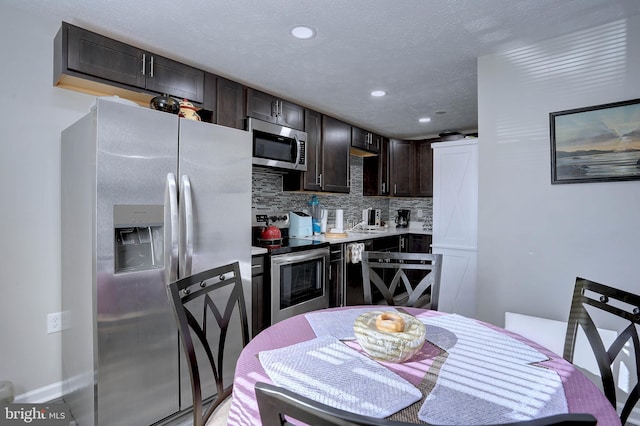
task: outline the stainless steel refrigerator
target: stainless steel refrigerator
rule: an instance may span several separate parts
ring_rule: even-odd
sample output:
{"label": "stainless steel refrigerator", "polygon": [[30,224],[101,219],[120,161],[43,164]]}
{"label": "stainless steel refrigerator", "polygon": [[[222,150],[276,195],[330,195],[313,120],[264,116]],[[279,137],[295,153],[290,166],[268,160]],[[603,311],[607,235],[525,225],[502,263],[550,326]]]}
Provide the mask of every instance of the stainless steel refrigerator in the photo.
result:
{"label": "stainless steel refrigerator", "polygon": [[[191,406],[188,371],[180,349],[177,329],[166,291],[166,282],[222,264],[240,261],[247,304],[251,301],[250,287],[251,137],[249,132],[181,118],[172,114],[99,98],[90,112],[63,132],[61,145],[62,299],[63,316],[62,353],[63,392],[78,425],[149,425],[170,417]],[[228,349],[237,352],[242,348],[239,328],[237,343]],[[234,365],[227,365],[225,374],[232,376]]]}

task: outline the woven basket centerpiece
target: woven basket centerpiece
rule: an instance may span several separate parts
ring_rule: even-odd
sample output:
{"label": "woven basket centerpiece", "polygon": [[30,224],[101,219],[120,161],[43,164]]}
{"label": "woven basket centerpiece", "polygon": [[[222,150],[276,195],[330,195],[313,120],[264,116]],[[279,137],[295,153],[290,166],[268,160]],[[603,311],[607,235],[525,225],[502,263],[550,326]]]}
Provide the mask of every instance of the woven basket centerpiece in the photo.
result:
{"label": "woven basket centerpiece", "polygon": [[382,361],[398,363],[406,361],[418,352],[424,346],[426,327],[422,322],[410,315],[392,311],[370,311],[359,316],[354,323],[354,330],[357,341],[366,353],[374,359]]}

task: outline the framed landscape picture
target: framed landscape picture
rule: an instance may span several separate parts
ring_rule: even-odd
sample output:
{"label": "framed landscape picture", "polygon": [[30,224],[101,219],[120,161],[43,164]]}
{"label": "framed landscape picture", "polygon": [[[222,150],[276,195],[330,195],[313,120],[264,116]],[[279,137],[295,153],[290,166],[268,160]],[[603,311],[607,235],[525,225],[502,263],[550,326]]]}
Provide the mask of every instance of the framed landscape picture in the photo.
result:
{"label": "framed landscape picture", "polygon": [[632,180],[640,180],[640,99],[626,101],[550,113],[551,161],[551,184]]}

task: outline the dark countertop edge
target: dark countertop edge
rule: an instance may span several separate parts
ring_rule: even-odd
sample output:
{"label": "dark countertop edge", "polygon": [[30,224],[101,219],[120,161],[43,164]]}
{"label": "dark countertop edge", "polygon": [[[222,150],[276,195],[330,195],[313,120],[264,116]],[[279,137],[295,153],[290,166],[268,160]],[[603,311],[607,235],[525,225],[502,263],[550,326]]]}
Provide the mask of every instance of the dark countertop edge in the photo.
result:
{"label": "dark countertop edge", "polygon": [[[432,230],[425,230],[417,228],[404,228],[400,229],[394,228],[382,233],[349,233],[349,236],[345,238],[327,238],[323,235],[310,236],[306,237],[298,237],[296,238],[327,242],[332,245],[352,242],[363,241],[377,238],[381,238],[391,236],[397,236],[409,234],[428,235],[432,235]],[[266,249],[259,247],[252,246],[252,255],[259,255],[268,253]]]}

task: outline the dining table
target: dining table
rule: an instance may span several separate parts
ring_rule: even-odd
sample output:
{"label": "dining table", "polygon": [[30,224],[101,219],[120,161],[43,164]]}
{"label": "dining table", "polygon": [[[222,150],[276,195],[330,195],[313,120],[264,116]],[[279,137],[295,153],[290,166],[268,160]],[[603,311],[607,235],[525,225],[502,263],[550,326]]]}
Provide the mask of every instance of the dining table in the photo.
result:
{"label": "dining table", "polygon": [[[272,383],[327,405],[360,414],[419,424],[482,425],[505,423],[563,413],[592,413],[600,426],[621,424],[616,411],[598,387],[575,366],[546,348],[522,336],[494,325],[453,313],[422,309],[367,305],[331,308],[300,314],[271,325],[253,338],[242,351],[237,361],[228,424],[254,426],[262,424],[254,388],[257,382]],[[363,315],[375,315],[395,311],[402,312],[425,325],[425,342],[419,351],[403,362],[387,362],[372,358],[360,345],[355,337],[353,323]]]}

